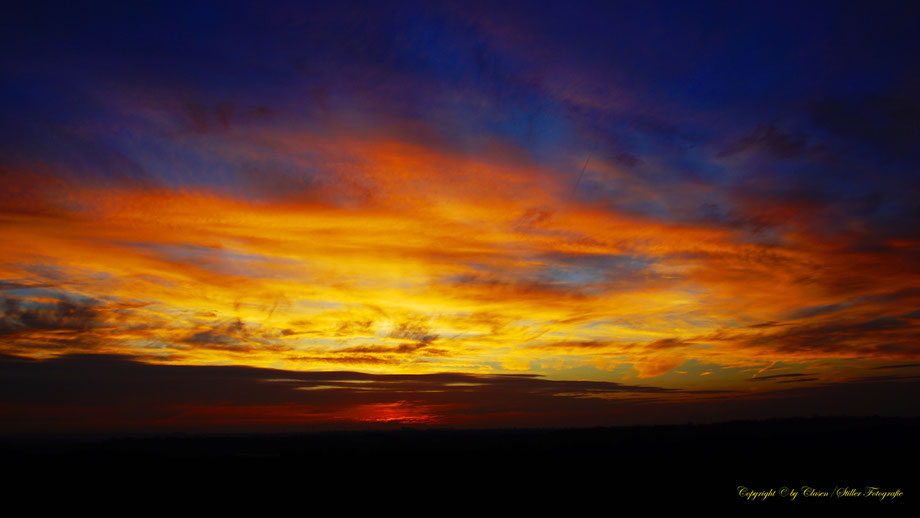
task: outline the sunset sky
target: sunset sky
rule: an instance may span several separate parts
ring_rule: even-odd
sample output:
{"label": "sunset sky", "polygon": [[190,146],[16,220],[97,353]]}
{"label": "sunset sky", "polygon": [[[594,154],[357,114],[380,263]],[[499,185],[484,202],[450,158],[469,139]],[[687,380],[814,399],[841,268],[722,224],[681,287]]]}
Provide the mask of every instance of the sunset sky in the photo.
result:
{"label": "sunset sky", "polygon": [[0,16],[0,432],[118,429],[319,429],[392,424],[456,427],[613,425],[821,415],[920,415],[920,37],[911,3],[773,2],[200,2],[24,3]]}

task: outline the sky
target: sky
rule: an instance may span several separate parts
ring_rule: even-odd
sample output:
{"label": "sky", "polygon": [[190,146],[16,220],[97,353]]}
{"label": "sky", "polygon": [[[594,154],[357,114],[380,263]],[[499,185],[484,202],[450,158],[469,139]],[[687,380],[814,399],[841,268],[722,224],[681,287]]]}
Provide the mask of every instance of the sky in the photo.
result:
{"label": "sky", "polygon": [[485,427],[656,424],[821,415],[920,415],[920,38],[912,2],[225,2],[27,2],[8,8],[0,22],[0,433],[110,430],[296,430],[391,426]]}

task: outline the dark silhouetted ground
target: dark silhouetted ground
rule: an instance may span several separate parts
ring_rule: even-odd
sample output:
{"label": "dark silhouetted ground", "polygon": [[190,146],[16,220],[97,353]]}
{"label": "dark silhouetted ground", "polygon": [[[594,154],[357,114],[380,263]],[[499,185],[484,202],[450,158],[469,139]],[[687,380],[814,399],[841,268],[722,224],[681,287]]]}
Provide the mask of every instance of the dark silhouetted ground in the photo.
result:
{"label": "dark silhouetted ground", "polygon": [[[493,430],[489,431],[403,430],[284,435],[81,437],[6,437],[0,444],[8,494],[39,505],[96,506],[136,509],[149,506],[176,508],[277,510],[295,508],[295,515],[309,516],[330,505],[336,512],[399,509],[419,514],[552,511],[571,517],[589,513],[613,516],[624,513],[627,503],[636,502],[646,511],[673,504],[686,509],[711,507],[813,509],[839,505],[864,507],[872,513],[900,512],[920,500],[917,470],[920,418],[872,418],[817,418],[699,425],[553,430]],[[803,486],[832,493],[838,488],[900,490],[903,496],[881,501],[876,497],[807,497],[801,493]],[[748,502],[738,494],[738,485],[757,490],[792,488],[800,492],[795,501],[779,496]]]}

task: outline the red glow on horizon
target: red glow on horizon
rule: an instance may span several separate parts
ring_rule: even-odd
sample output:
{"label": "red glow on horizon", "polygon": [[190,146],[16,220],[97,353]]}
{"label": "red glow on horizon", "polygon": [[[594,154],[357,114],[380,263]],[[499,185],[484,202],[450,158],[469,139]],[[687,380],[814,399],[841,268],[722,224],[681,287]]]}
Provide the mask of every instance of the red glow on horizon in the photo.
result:
{"label": "red glow on horizon", "polygon": [[424,406],[414,406],[404,401],[392,403],[382,403],[362,405],[347,413],[352,418],[362,422],[383,424],[387,423],[402,424],[422,424],[427,425],[439,423],[442,416],[432,413],[430,407]]}

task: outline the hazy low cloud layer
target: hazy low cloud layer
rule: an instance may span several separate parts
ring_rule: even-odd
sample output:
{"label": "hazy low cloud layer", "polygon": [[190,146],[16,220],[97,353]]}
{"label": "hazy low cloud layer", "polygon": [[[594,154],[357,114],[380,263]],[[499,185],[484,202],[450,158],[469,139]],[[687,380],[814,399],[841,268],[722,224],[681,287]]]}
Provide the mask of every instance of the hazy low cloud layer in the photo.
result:
{"label": "hazy low cloud layer", "polygon": [[827,384],[757,396],[706,390],[689,391],[608,382],[556,381],[533,375],[481,375],[453,373],[415,375],[369,374],[351,371],[301,372],[233,366],[150,365],[121,355],[70,355],[44,361],[8,356],[0,357],[3,380],[1,413],[4,433],[98,431],[300,431],[345,428],[369,429],[405,425],[444,427],[582,426],[698,422],[756,418],[765,414],[781,416],[839,415],[851,412],[878,415],[906,415],[916,409],[912,401],[920,387],[917,377],[873,377],[842,384]]}

